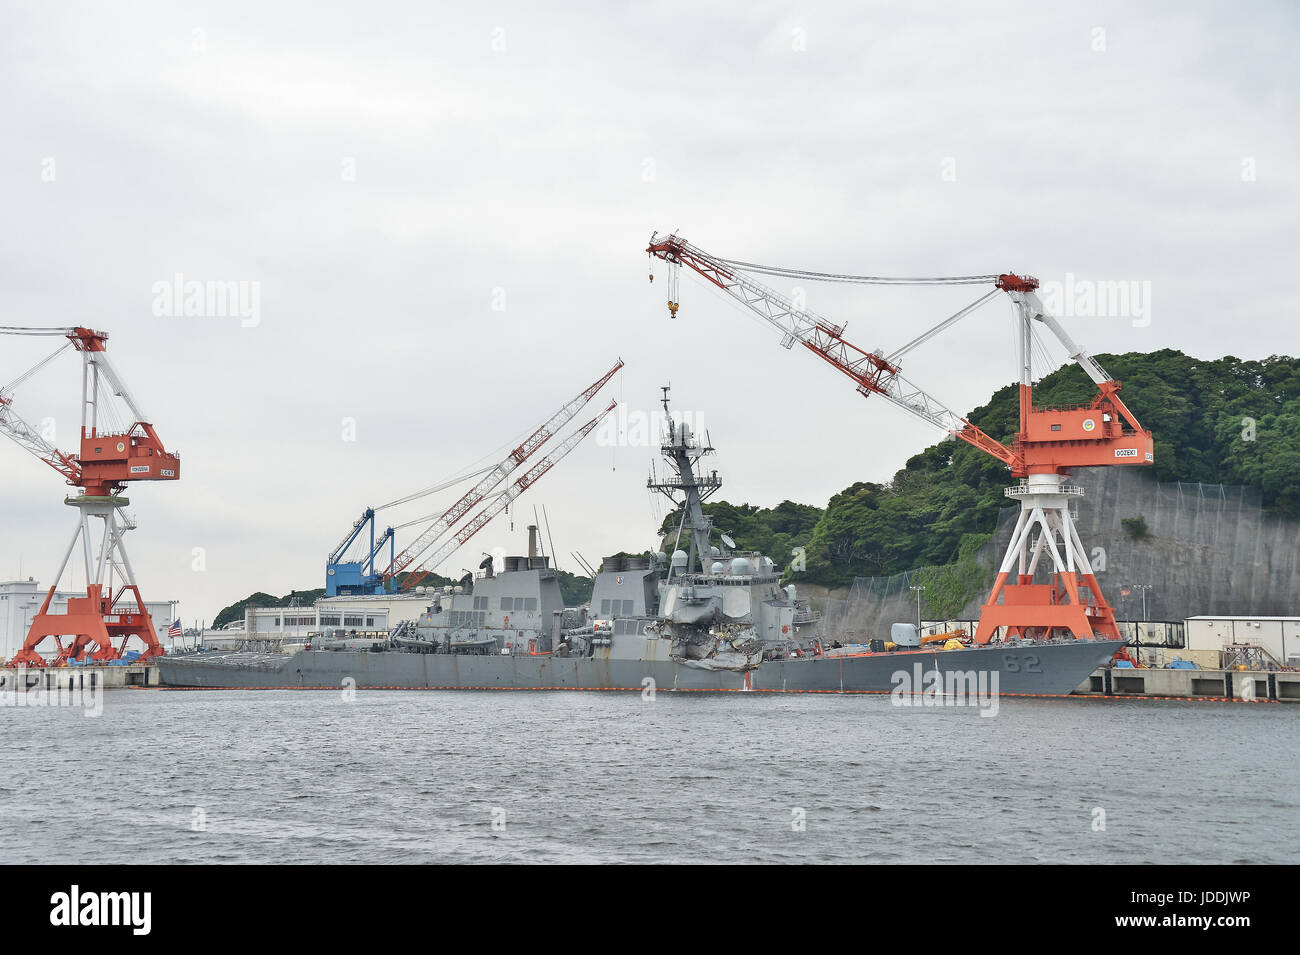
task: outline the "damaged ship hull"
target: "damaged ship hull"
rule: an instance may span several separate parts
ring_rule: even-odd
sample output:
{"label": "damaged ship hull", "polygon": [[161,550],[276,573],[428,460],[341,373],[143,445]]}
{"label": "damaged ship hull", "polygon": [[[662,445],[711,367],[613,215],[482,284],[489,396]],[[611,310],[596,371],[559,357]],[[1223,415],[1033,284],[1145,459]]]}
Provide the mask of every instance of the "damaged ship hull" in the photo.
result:
{"label": "damaged ship hull", "polygon": [[647,640],[645,659],[612,658],[600,649],[590,657],[564,657],[548,654],[501,656],[350,651],[302,651],[292,656],[249,653],[211,653],[161,658],[158,664],[163,685],[194,688],[370,688],[476,690],[600,690],[727,691],[887,693],[906,680],[913,687],[916,676],[938,671],[946,684],[995,674],[999,693],[1011,695],[1062,695],[1074,691],[1097,667],[1107,663],[1123,643],[1096,640],[1035,644],[1005,644],[949,650],[890,651],[855,655],[767,661],[747,672],[702,669],[659,656],[659,641]]}

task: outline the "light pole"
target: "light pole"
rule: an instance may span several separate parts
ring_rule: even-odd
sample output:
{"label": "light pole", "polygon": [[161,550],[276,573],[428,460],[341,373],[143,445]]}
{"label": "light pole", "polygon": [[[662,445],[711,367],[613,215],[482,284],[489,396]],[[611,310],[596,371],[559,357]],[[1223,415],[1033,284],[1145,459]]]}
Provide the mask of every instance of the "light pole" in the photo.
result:
{"label": "light pole", "polygon": [[1141,585],[1131,585],[1131,589],[1136,589],[1142,591],[1143,614],[1142,621],[1147,623],[1147,591],[1153,588],[1151,584],[1143,584]]}
{"label": "light pole", "polygon": [[919,635],[922,628],[921,615],[921,593],[925,587],[918,585],[913,585],[908,588],[916,593],[917,605],[917,629]]}
{"label": "light pole", "polygon": [[[1142,621],[1143,623],[1147,622],[1147,593],[1153,586],[1149,584],[1142,584],[1140,585],[1130,585],[1130,589],[1136,589],[1142,591],[1142,602],[1143,606]],[[1141,632],[1140,627],[1135,627],[1135,648],[1140,657],[1141,639]]]}

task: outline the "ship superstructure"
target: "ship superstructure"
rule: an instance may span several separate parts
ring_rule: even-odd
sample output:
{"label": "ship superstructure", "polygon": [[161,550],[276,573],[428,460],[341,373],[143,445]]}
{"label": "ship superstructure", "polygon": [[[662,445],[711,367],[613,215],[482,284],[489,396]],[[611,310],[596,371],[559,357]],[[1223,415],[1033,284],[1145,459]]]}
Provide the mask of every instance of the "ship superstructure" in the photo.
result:
{"label": "ship superstructure", "polygon": [[494,572],[492,557],[485,558],[477,575],[466,574],[455,587],[434,591],[431,604],[417,620],[392,634],[393,648],[427,653],[532,654],[549,651],[554,619],[564,611],[564,602],[555,570],[550,565],[550,558],[537,552],[537,527],[529,526],[529,555],[505,557],[501,573]]}
{"label": "ship superstructure", "polygon": [[738,553],[732,540],[722,533],[718,545],[712,544],[712,520],[703,510],[703,502],[722,486],[716,469],[706,473],[698,466],[702,458],[715,452],[709,441],[701,443],[684,418],[674,419],[669,408],[669,388],[665,385],[662,398],[666,426],[661,451],[670,473],[661,477],[653,473],[646,486],[665,495],[682,513],[676,542],[685,541],[686,549],[675,547],[662,585],[661,614],[652,631],[672,642],[671,658],[685,665],[708,669],[749,670],[761,664],[765,651],[794,644],[795,588],[782,588],[779,573],[770,559],[756,552]]}

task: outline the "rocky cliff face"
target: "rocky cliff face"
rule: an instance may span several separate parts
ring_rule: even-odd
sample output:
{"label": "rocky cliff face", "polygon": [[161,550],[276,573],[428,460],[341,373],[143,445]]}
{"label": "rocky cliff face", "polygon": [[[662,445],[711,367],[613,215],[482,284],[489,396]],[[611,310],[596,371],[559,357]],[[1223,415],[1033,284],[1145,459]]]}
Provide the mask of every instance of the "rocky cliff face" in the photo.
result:
{"label": "rocky cliff face", "polygon": [[[1097,555],[1102,587],[1121,619],[1141,619],[1141,592],[1135,589],[1126,598],[1121,591],[1135,584],[1151,584],[1147,593],[1148,619],[1177,620],[1200,614],[1249,614],[1280,615],[1300,613],[1300,522],[1262,510],[1256,490],[1218,485],[1158,483],[1136,468],[1081,469],[1076,480],[1088,493],[1078,506],[1078,530],[1089,552]],[[993,547],[1000,556],[1010,537],[1011,525],[1003,521]],[[1122,522],[1139,517],[1145,526],[1145,537],[1137,536]]]}
{"label": "rocky cliff face", "polygon": [[[1159,483],[1135,467],[1081,469],[1074,478],[1088,493],[1076,506],[1079,535],[1092,556],[1104,592],[1121,620],[1142,620],[1142,592],[1136,585],[1147,584],[1147,620],[1178,621],[1200,614],[1300,615],[1300,522],[1262,509],[1256,490],[1216,485]],[[829,593],[822,603],[831,629],[876,635],[887,633],[890,623],[916,619],[915,594],[907,589],[915,574],[903,574],[888,578],[859,578],[847,594]],[[1004,509],[994,538],[976,557],[991,570],[1001,559],[1013,531],[1017,508]],[[986,590],[972,596],[958,618],[977,620]]]}

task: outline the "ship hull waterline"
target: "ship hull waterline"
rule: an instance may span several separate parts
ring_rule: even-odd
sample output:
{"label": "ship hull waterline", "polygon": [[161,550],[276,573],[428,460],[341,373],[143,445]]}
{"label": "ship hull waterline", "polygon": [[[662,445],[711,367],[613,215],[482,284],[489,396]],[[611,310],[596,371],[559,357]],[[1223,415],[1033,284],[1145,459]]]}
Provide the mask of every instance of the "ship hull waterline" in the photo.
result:
{"label": "ship hull waterline", "polygon": [[905,684],[907,692],[922,693],[927,682],[939,687],[938,679],[926,675],[937,670],[943,677],[942,685],[993,688],[1004,695],[1065,695],[1074,691],[1098,667],[1108,662],[1124,642],[1094,640],[1044,644],[998,644],[954,650],[918,650],[765,662],[747,673],[701,669],[670,660],[534,655],[487,655],[303,650],[275,661],[270,654],[211,653],[159,659],[158,666],[161,685],[180,688],[327,689],[551,690],[722,691],[885,693]]}

